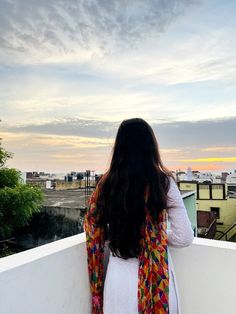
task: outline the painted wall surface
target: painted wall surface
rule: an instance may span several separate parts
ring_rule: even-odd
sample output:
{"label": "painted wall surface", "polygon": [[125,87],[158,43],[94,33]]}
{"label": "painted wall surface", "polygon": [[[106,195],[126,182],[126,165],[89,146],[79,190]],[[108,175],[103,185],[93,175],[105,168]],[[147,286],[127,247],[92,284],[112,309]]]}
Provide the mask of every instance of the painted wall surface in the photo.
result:
{"label": "painted wall surface", "polygon": [[55,190],[62,190],[73,189],[77,189],[81,187],[81,183],[79,181],[65,182],[61,182],[57,181],[55,186]]}
{"label": "painted wall surface", "polygon": [[[183,199],[191,224],[194,231],[197,232],[197,215],[196,202],[196,198],[195,194],[191,194],[193,195],[183,198]],[[197,235],[196,232],[195,235]]]}
{"label": "painted wall surface", "polygon": [[[56,190],[62,190],[71,189],[84,188],[86,185],[86,181],[84,180],[78,180],[80,181],[75,180],[77,181],[68,182],[56,181],[55,191]],[[94,180],[90,180],[90,186],[94,187],[95,186],[95,182]]]}
{"label": "painted wall surface", "polygon": [[81,219],[81,210],[85,210],[82,208],[73,208],[67,207],[69,208],[57,206],[44,206],[42,212],[43,210],[49,214],[55,215],[56,216],[61,215],[67,218],[72,220],[77,221]]}
{"label": "painted wall surface", "polygon": [[171,252],[174,263],[177,280],[180,296],[181,310],[181,314],[220,314],[224,313],[231,314],[236,313],[235,296],[235,290],[236,278],[234,269],[236,261],[236,244],[228,242],[196,238],[194,240],[194,244],[189,247],[180,249],[173,249]]}
{"label": "painted wall surface", "polygon": [[185,181],[179,183],[180,190],[193,191],[197,191],[197,184],[193,182],[183,182]]}
{"label": "painted wall surface", "polygon": [[[0,259],[0,313],[5,314],[91,314],[90,297],[87,268],[85,238],[84,234],[80,234],[4,258]],[[236,278],[235,274],[236,254],[236,244],[227,242],[194,238],[194,242],[190,247],[178,249],[171,248],[171,253],[175,269],[179,291],[182,314],[220,314],[224,313],[231,314],[236,313],[235,294]]]}
{"label": "painted wall surface", "polygon": [[[223,190],[222,185],[212,185],[212,199],[210,199],[210,193],[208,187],[200,184],[199,189],[199,199],[196,200],[197,210],[211,211],[211,207],[220,207],[220,218],[216,221],[219,223],[223,223],[223,225],[217,225],[217,230],[223,231],[234,223],[236,219],[236,198],[229,198],[223,199]],[[196,192],[197,187],[197,183],[180,182],[180,190],[195,190]],[[200,199],[204,197],[206,199]],[[227,187],[226,190],[227,192]]]}
{"label": "painted wall surface", "polygon": [[220,217],[217,221],[217,222],[221,222],[223,223],[222,227],[221,225],[217,225],[217,229],[222,231],[224,230],[234,223],[236,219],[236,199],[231,198],[230,200],[230,198],[226,200],[197,200],[198,209],[200,210],[209,211],[211,210],[211,207],[219,207],[220,209]]}

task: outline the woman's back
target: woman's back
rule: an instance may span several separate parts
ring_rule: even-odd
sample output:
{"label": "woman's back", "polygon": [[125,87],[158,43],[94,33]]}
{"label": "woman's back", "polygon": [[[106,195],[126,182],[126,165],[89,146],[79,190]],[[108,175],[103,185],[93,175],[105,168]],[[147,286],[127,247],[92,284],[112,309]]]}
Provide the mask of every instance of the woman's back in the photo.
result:
{"label": "woman's back", "polygon": [[[138,282],[138,276],[139,262],[138,258],[132,258],[125,260],[114,256],[110,253],[104,289],[104,314],[138,314],[138,300],[137,296]],[[168,211],[168,220],[170,224],[170,228],[168,231],[168,246],[182,247],[190,245],[193,239],[193,233],[181,195],[173,178],[170,178],[170,188],[168,194],[167,213]],[[180,313],[179,304],[179,298],[175,274],[170,253],[168,249],[169,273],[169,314],[175,314]]]}
{"label": "woman's back", "polygon": [[[155,136],[150,126],[143,119],[130,119],[122,122],[117,134],[111,162],[109,169],[98,184],[97,188],[90,199],[88,212],[85,217],[85,229],[87,238],[88,264],[92,297],[92,305],[93,313],[103,313],[103,300],[104,302],[104,314],[169,313],[170,306],[177,309],[177,290],[173,288],[175,284],[173,267],[169,252],[168,245],[183,246],[190,244],[193,238],[193,234],[180,193],[171,172],[163,166]],[[104,245],[107,240],[111,253],[105,285],[104,295],[103,296],[104,281]],[[171,229],[167,230],[168,215]]]}

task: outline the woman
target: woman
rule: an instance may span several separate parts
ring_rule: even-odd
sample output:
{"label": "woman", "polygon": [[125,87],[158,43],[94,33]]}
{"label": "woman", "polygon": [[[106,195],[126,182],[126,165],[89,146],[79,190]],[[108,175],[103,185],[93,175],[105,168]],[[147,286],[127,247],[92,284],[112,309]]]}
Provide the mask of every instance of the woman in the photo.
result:
{"label": "woman", "polygon": [[[165,313],[175,314],[180,313],[178,295],[173,266],[168,246],[181,247],[191,245],[193,238],[193,233],[182,198],[172,174],[163,166],[154,132],[147,122],[138,118],[123,121],[119,127],[115,142],[111,163],[108,171],[103,175],[89,201],[89,207],[85,217],[85,227],[88,258],[88,266],[92,296],[92,314],[119,314],[142,314]],[[106,276],[104,269],[104,259],[105,243],[109,247],[110,253]],[[167,231],[167,222],[171,227]]]}

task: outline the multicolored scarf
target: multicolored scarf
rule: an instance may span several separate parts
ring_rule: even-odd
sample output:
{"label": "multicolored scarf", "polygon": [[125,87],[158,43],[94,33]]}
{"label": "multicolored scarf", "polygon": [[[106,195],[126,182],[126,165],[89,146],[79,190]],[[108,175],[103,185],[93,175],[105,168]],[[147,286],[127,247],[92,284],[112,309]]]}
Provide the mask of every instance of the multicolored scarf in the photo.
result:
{"label": "multicolored scarf", "polygon": [[[158,223],[154,223],[147,207],[145,209],[146,215],[146,219],[142,229],[142,238],[140,242],[141,250],[139,257],[138,290],[138,314],[169,314],[169,309],[168,299],[169,291],[168,253],[167,246],[167,213],[164,209],[159,215],[159,219]],[[90,197],[88,210],[85,216],[84,228],[86,233],[86,237],[88,262],[88,268],[92,298],[92,314],[103,314],[103,295],[104,249],[105,244],[104,231],[97,223],[99,218],[99,213],[96,206],[97,199],[99,191],[99,183],[97,187]],[[147,189],[144,195],[147,202],[148,192]]]}

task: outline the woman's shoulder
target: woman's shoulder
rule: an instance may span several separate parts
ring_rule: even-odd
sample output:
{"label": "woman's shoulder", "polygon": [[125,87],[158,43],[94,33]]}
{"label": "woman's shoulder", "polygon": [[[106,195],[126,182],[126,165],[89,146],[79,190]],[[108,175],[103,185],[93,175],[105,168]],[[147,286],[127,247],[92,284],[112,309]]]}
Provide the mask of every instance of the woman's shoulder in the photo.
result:
{"label": "woman's shoulder", "polygon": [[168,184],[169,186],[169,190],[174,190],[172,189],[178,188],[178,185],[176,180],[172,174],[168,174],[170,175],[167,175]]}
{"label": "woman's shoulder", "polygon": [[170,176],[168,177],[169,181],[169,186],[167,194],[167,201],[168,205],[175,203],[177,203],[182,206],[183,206],[183,202],[181,194],[176,180],[173,176]]}

